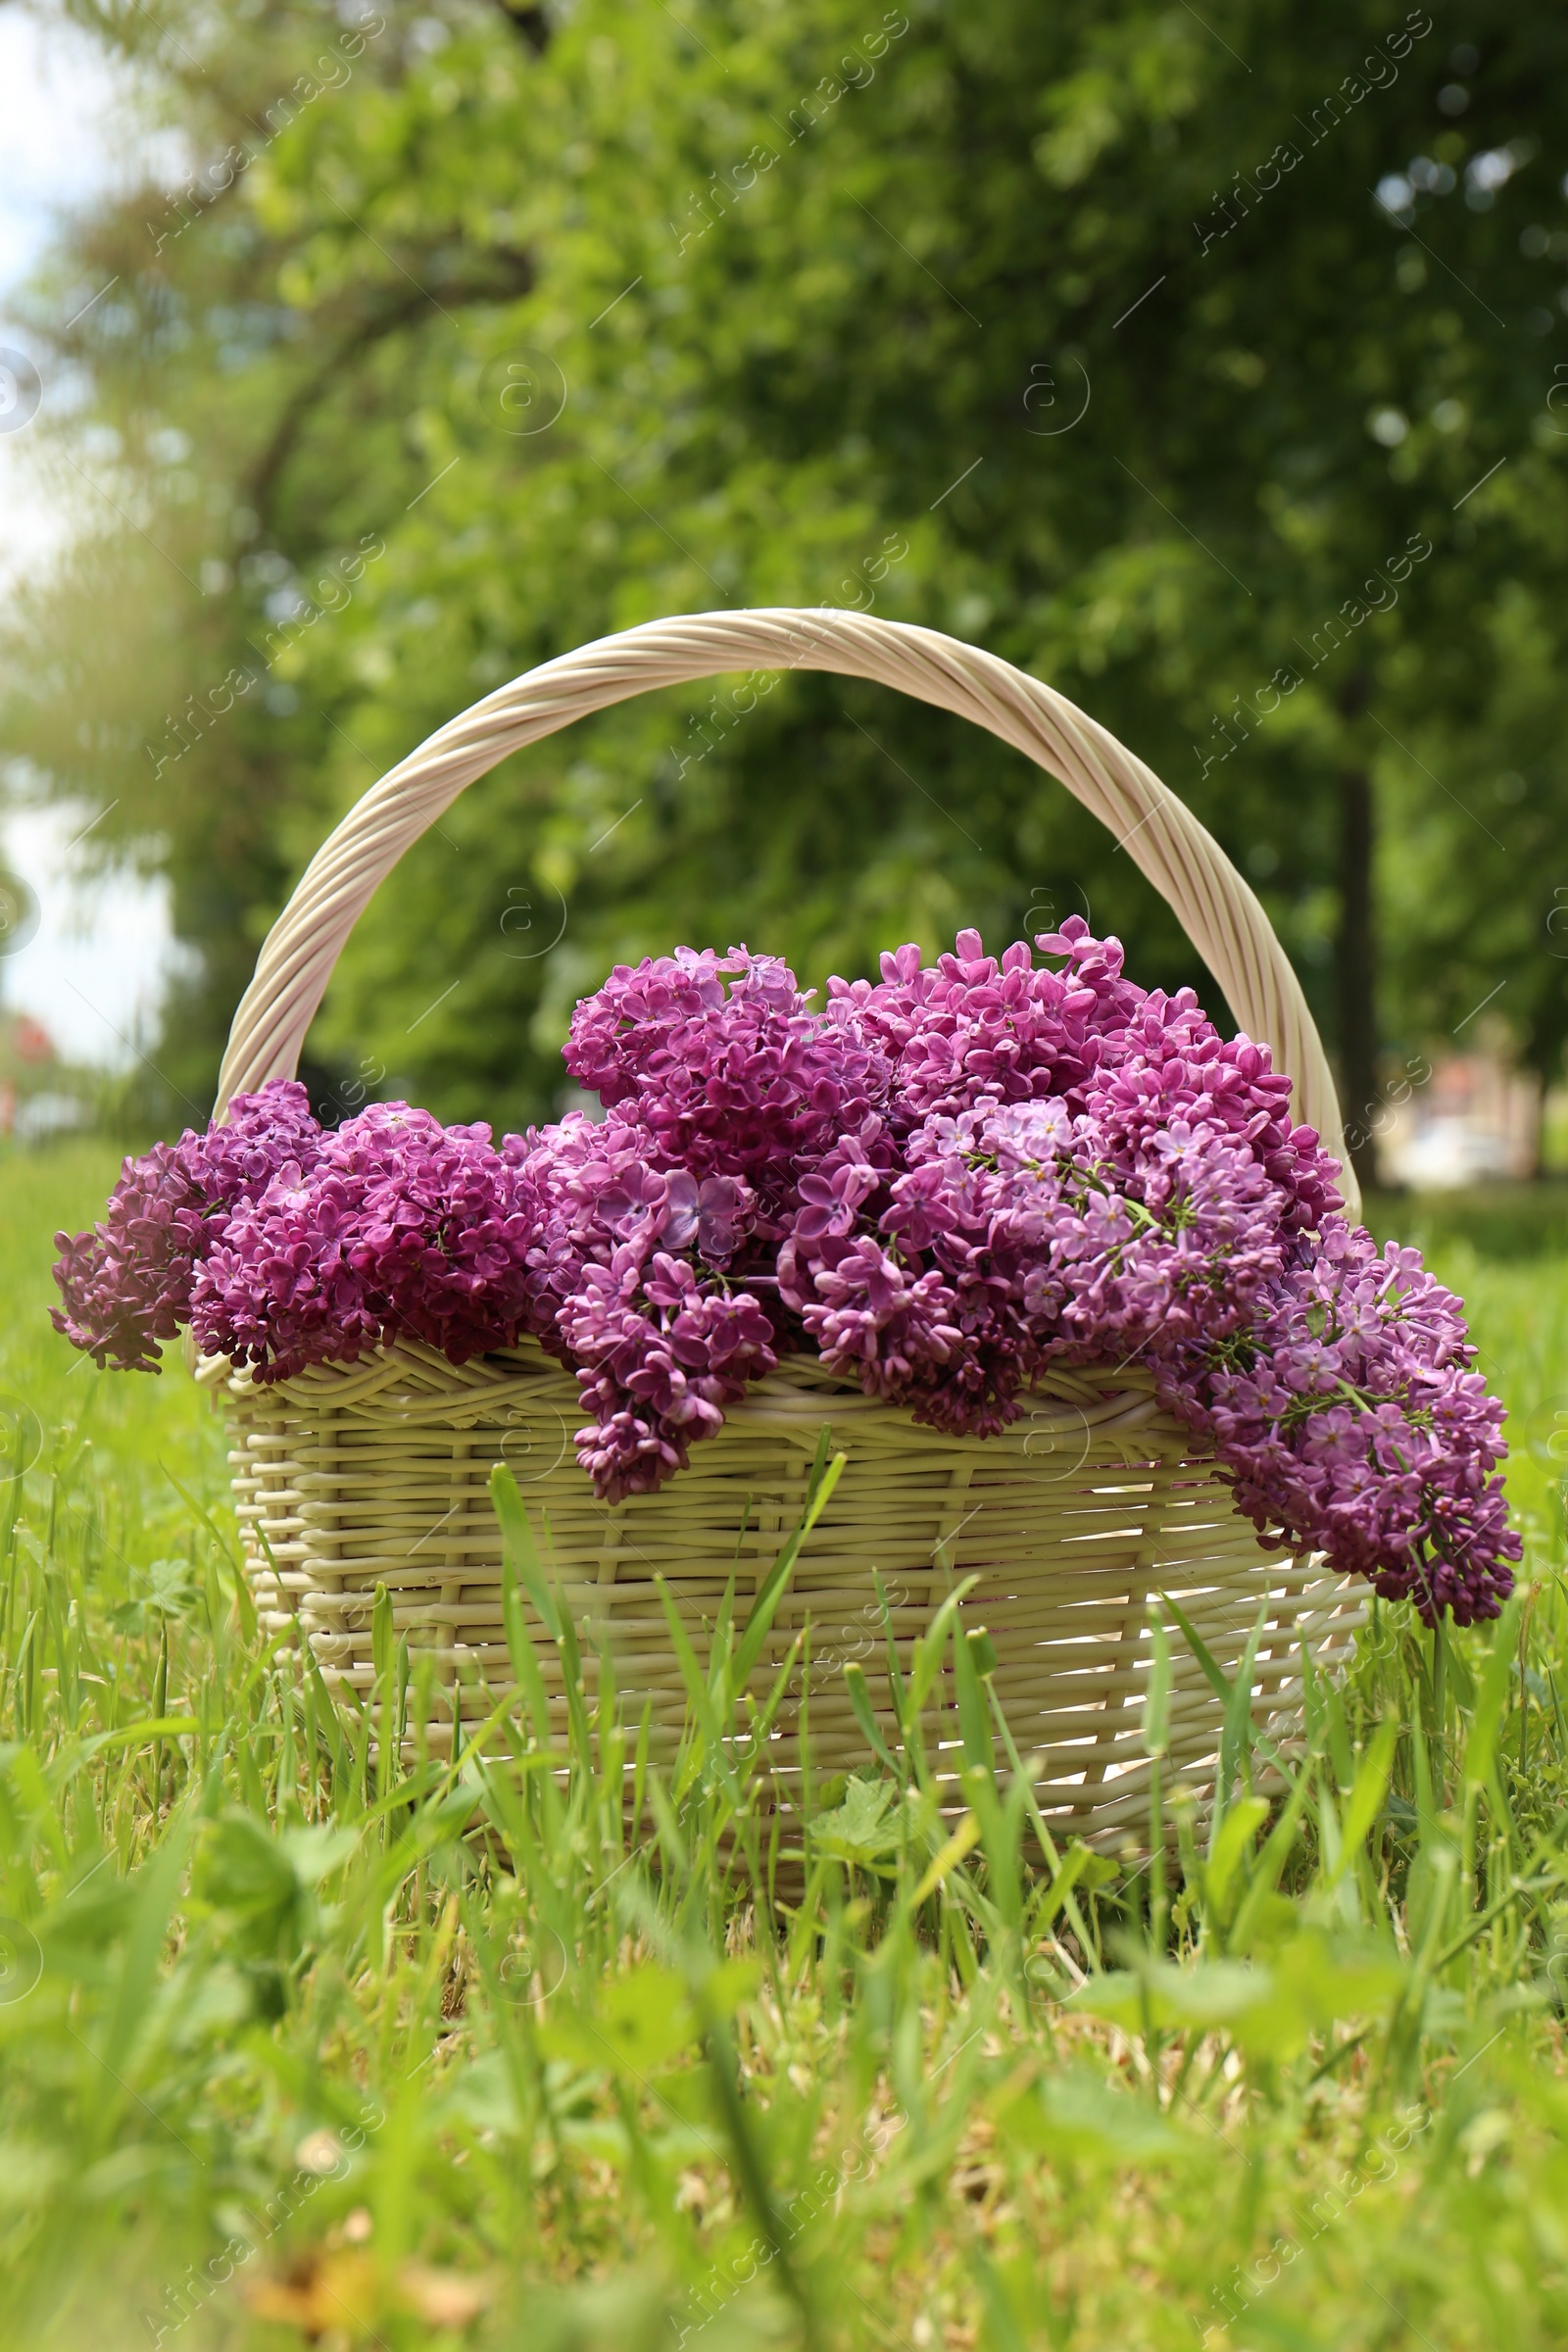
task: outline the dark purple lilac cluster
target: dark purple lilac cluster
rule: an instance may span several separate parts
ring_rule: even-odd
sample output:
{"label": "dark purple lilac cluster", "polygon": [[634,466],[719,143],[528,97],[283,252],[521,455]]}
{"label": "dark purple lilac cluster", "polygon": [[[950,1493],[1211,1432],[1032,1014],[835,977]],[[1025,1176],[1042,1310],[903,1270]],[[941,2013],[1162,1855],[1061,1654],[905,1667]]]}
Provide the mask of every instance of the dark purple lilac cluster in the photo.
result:
{"label": "dark purple lilac cluster", "polygon": [[575,1372],[590,1418],[576,1445],[598,1494],[612,1500],[660,1486],[784,1352],[806,1350],[921,1421],[957,1433],[996,1434],[1052,1365],[1138,1365],[1152,1373],[1160,1397],[1209,1444],[1260,1532],[1313,1547],[1432,1618],[1495,1616],[1519,1553],[1497,1479],[1502,1412],[1476,1372],[1457,1302],[1405,1251],[1348,1226],[1319,1138],[1290,1120],[1290,1083],[1249,1040],[1223,1041],[1189,992],[1146,993],[1124,977],[1120,948],[1077,920],[992,959],[972,931],[928,968],[912,946],[883,957],[880,981],[833,982],[820,1012],[778,958],[687,950],[617,971],[576,1010],[564,1059],[606,1107],[492,1144],[487,1126],[448,1128],[404,1104],[375,1105],[333,1134],[316,1129],[300,1087],[280,1081],[232,1104],[229,1124],[128,1163],[98,1232],[61,1241],[62,1330],[104,1362],[155,1367],[158,1343],[188,1322],[199,1345],[273,1380],[408,1335],[462,1360],[532,1336]]}
{"label": "dark purple lilac cluster", "polygon": [[[637,1116],[641,1104],[624,1096],[599,1125],[579,1113],[508,1143],[541,1210],[532,1263],[536,1286],[534,1329],[544,1344],[573,1367],[594,1421],[577,1434],[578,1455],[600,1494],[612,1498],[651,1490],[687,1463],[690,1444],[714,1432],[751,1380],[775,1367],[773,1322],[744,1271],[766,1262],[758,1192],[739,1167],[756,1156],[756,1137],[743,1117],[734,1118],[732,1147],[722,1147],[711,1118],[696,1155],[702,1174],[674,1158],[661,1133]],[[706,1110],[700,1097],[686,1096],[682,1119],[691,1133]]]}
{"label": "dark purple lilac cluster", "polygon": [[237,1198],[193,1285],[191,1326],[201,1351],[254,1364],[263,1378],[280,1380],[317,1361],[355,1361],[362,1348],[408,1334],[461,1361],[491,1348],[512,1346],[530,1325],[534,1286],[528,1264],[538,1226],[535,1200],[519,1171],[493,1148],[488,1124],[444,1128],[427,1112],[393,1103],[372,1105],[335,1132],[324,1133],[311,1166],[292,1161],[278,1169],[263,1192]]}
{"label": "dark purple lilac cluster", "polygon": [[190,1320],[195,1277],[237,1200],[265,1190],[281,1167],[312,1168],[322,1139],[302,1085],[277,1081],[256,1094],[234,1097],[227,1123],[199,1136],[188,1130],[176,1146],[159,1144],[139,1159],[125,1159],[104,1222],[91,1233],[55,1237],[63,1253],[54,1270],[67,1305],[54,1311],[55,1325],[102,1365],[157,1371],[160,1341],[172,1340]]}

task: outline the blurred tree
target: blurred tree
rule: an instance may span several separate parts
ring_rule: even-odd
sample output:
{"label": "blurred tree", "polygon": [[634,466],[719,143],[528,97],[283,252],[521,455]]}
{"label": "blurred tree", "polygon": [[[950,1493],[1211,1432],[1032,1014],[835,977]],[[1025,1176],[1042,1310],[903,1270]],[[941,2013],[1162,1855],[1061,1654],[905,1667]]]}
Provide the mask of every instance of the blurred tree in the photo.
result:
{"label": "blurred tree", "polygon": [[[1483,0],[1464,17],[1353,1],[1059,7],[700,0],[645,14],[587,0],[566,11],[443,0],[340,21],[267,0],[188,0],[152,19],[108,0],[73,0],[74,12],[153,68],[197,167],[185,190],[124,198],[81,223],[33,297],[50,388],[82,387],[37,426],[103,525],[13,618],[4,735],[65,793],[120,804],[93,838],[165,860],[203,977],[173,1008],[161,1067],[199,1098],[262,933],[318,837],[375,773],[482,690],[545,657],[653,613],[753,603],[854,603],[979,639],[1080,700],[1190,799],[1264,895],[1334,1043],[1364,1174],[1387,1054],[1498,1018],[1531,1067],[1554,1072],[1568,1032],[1562,867],[1565,489],[1568,24],[1517,0]],[[1141,979],[1214,987],[1119,851],[1058,791],[990,741],[870,689],[796,674],[769,693],[692,691],[625,709],[515,760],[470,791],[408,859],[363,921],[316,1032],[322,1062],[453,1114],[517,1119],[552,1101],[568,1005],[618,956],[739,936],[789,952],[813,979],[908,935],[932,949],[967,920],[1007,938],[1079,908],[1124,936]]]}

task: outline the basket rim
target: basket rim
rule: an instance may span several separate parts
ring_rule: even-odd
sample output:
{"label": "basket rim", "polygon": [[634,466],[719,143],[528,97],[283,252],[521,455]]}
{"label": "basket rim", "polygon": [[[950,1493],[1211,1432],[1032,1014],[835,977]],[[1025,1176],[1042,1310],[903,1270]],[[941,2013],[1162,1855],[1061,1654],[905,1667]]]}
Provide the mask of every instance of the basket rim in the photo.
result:
{"label": "basket rim", "polygon": [[[809,1351],[794,1351],[726,1409],[721,1429],[693,1445],[692,1471],[727,1456],[726,1440],[781,1439],[808,1458],[827,1425],[838,1448],[872,1454],[890,1471],[903,1459],[910,1466],[1030,1464],[1053,1484],[1069,1485],[1093,1448],[1108,1443],[1127,1461],[1169,1462],[1178,1455],[1191,1467],[1216,1465],[1214,1447],[1158,1399],[1153,1374],[1133,1362],[1051,1367],[1020,1393],[1020,1414],[992,1435],[948,1432],[916,1420],[912,1408],[866,1395],[855,1381],[825,1370]],[[325,1416],[347,1427],[412,1436],[436,1428],[491,1427],[520,1387],[561,1421],[564,1457],[579,1403],[570,1371],[530,1337],[514,1348],[491,1350],[459,1366],[423,1343],[406,1338],[366,1349],[357,1361],[315,1364],[282,1381],[259,1383],[250,1366],[234,1366],[221,1354],[185,1360],[217,1409],[277,1418]],[[1064,1469],[1050,1464],[1078,1444],[1077,1458]]]}
{"label": "basket rim", "polygon": [[[345,1384],[373,1395],[404,1370],[438,1375],[454,1386],[470,1385],[481,1391],[502,1385],[508,1373],[548,1372],[570,1384],[572,1372],[533,1335],[523,1335],[514,1347],[482,1350],[459,1364],[428,1344],[406,1335],[364,1348],[355,1360],[330,1359],[274,1382],[258,1381],[255,1366],[237,1364],[220,1352],[199,1354],[187,1330],[184,1350],[187,1367],[199,1386],[238,1395],[278,1396],[301,1401],[342,1401]],[[725,1425],[754,1398],[790,1394],[829,1396],[882,1418],[912,1421],[912,1408],[868,1396],[853,1376],[830,1370],[812,1350],[799,1348],[780,1351],[774,1371],[748,1383],[744,1398],[726,1412]],[[1021,1397],[1059,1400],[1067,1409],[1111,1396],[1153,1397],[1157,1385],[1151,1369],[1134,1361],[1102,1363],[1097,1359],[1078,1364],[1050,1366],[1019,1392]],[[962,1443],[990,1443],[965,1437]]]}

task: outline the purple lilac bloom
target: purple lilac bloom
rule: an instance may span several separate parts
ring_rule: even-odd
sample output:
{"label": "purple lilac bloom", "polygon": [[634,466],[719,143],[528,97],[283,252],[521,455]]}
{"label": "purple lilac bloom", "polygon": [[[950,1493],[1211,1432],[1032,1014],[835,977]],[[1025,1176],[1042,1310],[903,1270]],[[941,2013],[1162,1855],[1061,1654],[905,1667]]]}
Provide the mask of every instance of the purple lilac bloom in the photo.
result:
{"label": "purple lilac bloom", "polygon": [[656,1250],[649,1262],[632,1245],[621,1245],[607,1265],[588,1264],[581,1289],[563,1308],[559,1324],[595,1421],[577,1433],[578,1457],[600,1494],[612,1499],[657,1488],[672,1472],[687,1466],[689,1443],[713,1435],[723,1422],[723,1408],[741,1400],[747,1381],[775,1368],[771,1323],[754,1297],[705,1283],[689,1262]]}
{"label": "purple lilac bloom", "polygon": [[174,1146],[160,1144],[139,1158],[125,1158],[104,1221],[90,1232],[55,1236],[61,1256],[54,1269],[65,1305],[51,1311],[55,1326],[102,1365],[155,1371],[161,1369],[159,1341],[173,1339],[190,1318],[192,1291],[198,1270],[230,1212],[243,1200],[261,1195],[283,1165],[312,1166],[323,1134],[311,1113],[306,1089],[296,1081],[272,1080],[255,1094],[234,1097],[227,1123],[199,1136],[188,1129]]}
{"label": "purple lilac bloom", "polygon": [[1175,1410],[1212,1442],[1234,1484],[1239,1504],[1262,1531],[1281,1528],[1297,1542],[1324,1549],[1341,1571],[1365,1576],[1384,1598],[1409,1598],[1429,1625],[1448,1609],[1459,1625],[1495,1617],[1513,1583],[1507,1563],[1520,1557],[1520,1538],[1508,1528],[1501,1479],[1503,1408],[1477,1372],[1458,1300],[1423,1268],[1417,1250],[1389,1243],[1381,1252],[1368,1233],[1333,1216],[1309,1249],[1298,1244],[1285,1273],[1269,1286],[1244,1346],[1198,1345],[1164,1369],[1164,1389]]}
{"label": "purple lilac bloom", "polygon": [[959,1433],[990,1435],[1017,1416],[1019,1392],[1053,1360],[1148,1360],[1184,1338],[1238,1329],[1261,1275],[1279,1268],[1280,1200],[1244,1146],[1188,1119],[1127,1133],[1050,1097],[1004,1102],[983,1096],[971,1110],[930,1117],[908,1136],[906,1172],[891,1181],[873,1242],[843,1213],[808,1239],[801,1218],[780,1260],[785,1292],[828,1363],[858,1374],[869,1392],[911,1405],[917,1418]]}
{"label": "purple lilac bloom", "polygon": [[288,1163],[256,1201],[242,1201],[222,1227],[193,1284],[191,1329],[203,1354],[226,1354],[235,1365],[250,1364],[263,1385],[324,1361],[352,1362],[380,1338],[380,1322],[350,1260],[349,1249],[362,1203],[358,1193],[341,1176]]}
{"label": "purple lilac bloom", "polygon": [[310,1363],[356,1359],[363,1348],[407,1334],[462,1362],[487,1348],[511,1347],[533,1322],[534,1291],[527,1260],[539,1227],[532,1191],[524,1174],[491,1146],[489,1125],[442,1127],[429,1113],[395,1102],[372,1105],[327,1138],[308,1172],[293,1163],[280,1170],[259,1201],[241,1203],[208,1255],[194,1286],[192,1327],[202,1350],[252,1364],[263,1383],[292,1376]]}
{"label": "purple lilac bloom", "polygon": [[743,1177],[697,1173],[669,1157],[662,1135],[641,1124],[622,1103],[600,1125],[575,1112],[556,1125],[504,1142],[544,1209],[530,1257],[536,1330],[574,1369],[593,1422],[577,1433],[578,1456],[608,1499],[652,1490],[688,1461],[688,1446],[721,1427],[724,1407],[739,1400],[746,1382],[775,1367],[773,1323],[757,1298],[728,1282],[728,1269],[753,1239],[758,1198]]}
{"label": "purple lilac bloom", "polygon": [[1072,916],[1058,934],[1040,935],[1039,948],[1065,958],[1063,969],[1037,967],[1029,945],[1015,942],[999,960],[985,956],[977,931],[959,932],[954,954],[941,956],[934,970],[921,968],[919,948],[909,944],[881,957],[881,983],[829,981],[829,1000],[869,1045],[880,1046],[894,1063],[893,1092],[901,1125],[936,1111],[954,1115],[985,1095],[1007,1101],[1054,1095],[1078,1106],[1077,1094],[1100,1061],[1104,1040],[1119,1033],[1134,1015],[1145,994],[1121,976],[1122,950],[1118,941],[1096,942],[1080,917]]}
{"label": "purple lilac bloom", "polygon": [[885,1096],[889,1076],[886,1055],[849,1025],[813,1014],[791,970],[779,958],[753,955],[742,945],[725,956],[680,948],[673,956],[616,968],[600,990],[577,1005],[564,1056],[573,1077],[652,1134],[664,1163],[683,1167],[700,1180],[712,1174],[744,1179],[757,1191],[765,1220],[775,1196],[790,1192],[797,1168],[820,1156]]}
{"label": "purple lilac bloom", "polygon": [[1502,1410],[1477,1372],[1457,1301],[1404,1251],[1348,1226],[1320,1139],[1290,1119],[1290,1083],[1250,1040],[1221,1038],[1190,992],[1145,992],[1123,976],[1121,948],[1077,919],[993,958],[971,931],[928,968],[913,945],[882,957],[879,982],[831,980],[821,1013],[777,957],[688,949],[616,971],[575,1010],[565,1061],[607,1107],[602,1123],[575,1114],[493,1148],[487,1126],[450,1128],[402,1103],[374,1105],[332,1136],[317,1129],[300,1087],[279,1082],[232,1104],[230,1124],[126,1162],[104,1226],[61,1244],[59,1326],[101,1361],[156,1367],[157,1343],[189,1322],[200,1344],[271,1381],[411,1336],[457,1361],[532,1337],[575,1372],[590,1420],[577,1436],[579,1459],[605,1500],[658,1488],[789,1348],[808,1348],[871,1394],[956,1434],[995,1435],[1053,1364],[1139,1365],[1215,1458],[1264,1539],[1313,1549],[1432,1620],[1494,1617],[1519,1554],[1499,1482]]}

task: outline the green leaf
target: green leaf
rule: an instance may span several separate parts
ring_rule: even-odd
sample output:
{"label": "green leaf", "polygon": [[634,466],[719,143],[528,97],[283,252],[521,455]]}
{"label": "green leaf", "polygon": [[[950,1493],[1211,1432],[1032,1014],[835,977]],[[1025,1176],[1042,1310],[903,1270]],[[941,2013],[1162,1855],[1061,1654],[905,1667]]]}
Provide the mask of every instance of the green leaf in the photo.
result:
{"label": "green leaf", "polygon": [[1462,1766],[1467,1786],[1479,1789],[1493,1777],[1501,1719],[1516,1667],[1519,1620],[1525,1596],[1516,1591],[1494,1626],[1492,1642],[1481,1676]]}
{"label": "green leaf", "polygon": [[1409,1973],[1405,1964],[1386,1950],[1348,1938],[1332,1939],[1321,1929],[1306,1928],[1271,1952],[1267,1966],[1228,1959],[1183,1967],[1169,1962],[1146,1962],[1115,1975],[1094,1978],[1063,2005],[1108,2019],[1130,2034],[1142,2034],[1147,2026],[1159,2031],[1225,2032],[1242,2049],[1260,2057],[1291,2058],[1338,2018],[1351,2016],[1389,2017],[1403,1992]]}
{"label": "green leaf", "polygon": [[906,1727],[916,1724],[940,1671],[948,1638],[961,1602],[980,1582],[978,1575],[970,1573],[945,1597],[916,1648],[906,1694]]}
{"label": "green leaf", "polygon": [[1204,1902],[1218,1920],[1225,1919],[1231,1884],[1255,1832],[1267,1816],[1269,1808],[1266,1800],[1256,1796],[1242,1799],[1228,1812],[1214,1839],[1204,1871]]}
{"label": "green leaf", "polygon": [[372,1658],[375,1678],[384,1695],[389,1691],[395,1654],[395,1633],[392,1601],[387,1586],[377,1582],[372,1607]]}
{"label": "green leaf", "polygon": [[1167,1751],[1171,1657],[1167,1634],[1157,1610],[1151,1606],[1149,1617],[1152,1653],[1150,1677],[1141,1721],[1142,1740],[1146,1753],[1152,1758],[1162,1758]]}
{"label": "green leaf", "polygon": [[133,2055],[144,2020],[155,1998],[161,1962],[177,1897],[189,1841],[189,1815],[179,1814],[166,1827],[163,1841],[136,1874],[133,1905],[98,2044],[122,2075],[131,2072]]}
{"label": "green leaf", "polygon": [[1410,1971],[1386,1947],[1359,1945],[1352,1939],[1332,1939],[1321,1931],[1307,1926],[1270,1951],[1268,1968],[1269,1997],[1239,2018],[1233,2031],[1238,2044],[1251,2055],[1289,2061],[1304,2050],[1310,2040],[1344,2018],[1388,2021],[1403,1994]]}
{"label": "green leaf", "polygon": [[293,1908],[300,1881],[288,1853],[263,1821],[249,1811],[233,1808],[207,1826],[199,1848],[193,1886],[202,1902],[242,1917],[279,1917]]}
{"label": "green leaf", "polygon": [[999,1664],[999,1656],[994,1642],[986,1627],[981,1626],[968,1629],[965,1636],[965,1643],[976,1674],[983,1680],[995,1674]]}
{"label": "green leaf", "polygon": [[1253,1742],[1252,1701],[1255,1661],[1271,1604],[1266,1600],[1261,1602],[1238,1668],[1226,1708],[1221,1740],[1220,1792],[1228,1803],[1231,1789],[1245,1760],[1250,1759]]}
{"label": "green leaf", "polygon": [[1115,2088],[1085,2066],[1070,2066],[1052,2073],[1020,2090],[1007,2090],[990,2106],[1000,2138],[1050,2162],[1066,2161],[1108,2171],[1194,2162],[1203,2151],[1196,2138],[1143,2099]]}
{"label": "green leaf", "polygon": [[857,1661],[849,1661],[843,1666],[844,1679],[855,1717],[872,1750],[895,1780],[901,1779],[898,1766],[875,1721],[863,1671]]}
{"label": "green leaf", "polygon": [[498,1463],[492,1471],[490,1483],[492,1501],[502,1531],[506,1554],[514,1575],[522,1581],[542,1624],[553,1641],[562,1641],[562,1615],[540,1560],[531,1526],[518,1491],[514,1475],[507,1465]]}
{"label": "green leaf", "polygon": [[1075,1840],[1046,1887],[1035,1899],[1031,1917],[1031,1933],[1038,1935],[1048,1931],[1091,1863],[1098,1859],[1081,1840]]}
{"label": "green leaf", "polygon": [[1329,1877],[1329,1884],[1337,1883],[1360,1851],[1383,1807],[1401,1728],[1396,1718],[1386,1719],[1380,1726],[1359,1765],[1342,1825],[1343,1842],[1338,1862]]}
{"label": "green leaf", "polygon": [[1093,1977],[1063,2006],[1109,2020],[1129,2033],[1142,2034],[1146,2021],[1156,2029],[1191,2028],[1209,2031],[1229,2026],[1269,1999],[1273,1985],[1267,1973],[1247,1963],[1220,1961],[1184,1968],[1168,1962],[1151,1964],[1137,1971],[1123,1971]]}
{"label": "green leaf", "polygon": [[862,1868],[874,1869],[901,1844],[901,1830],[897,1809],[901,1793],[896,1781],[849,1779],[842,1803],[832,1811],[817,1814],[810,1823],[809,1836],[813,1849]]}
{"label": "green leaf", "polygon": [[756,1665],[803,1544],[830,1500],[849,1458],[843,1452],[825,1461],[830,1433],[825,1424],[819,1439],[807,1506],[800,1521],[761,1585],[750,1610],[731,1671],[730,1688],[735,1695],[744,1690]]}
{"label": "green leaf", "polygon": [[738,1809],[740,1793],[726,1746],[723,1728],[707,1680],[702,1671],[674,1600],[663,1577],[657,1574],[654,1580],[691,1706],[704,1741],[704,1760],[722,1784]]}
{"label": "green leaf", "polygon": [[195,1736],[201,1729],[199,1719],[183,1714],[176,1717],[155,1717],[93,1736],[82,1743],[84,1754],[95,1754],[139,1744],[156,1739]]}
{"label": "green leaf", "polygon": [[313,1886],[344,1866],[358,1850],[362,1834],[360,1830],[325,1824],[309,1824],[282,1831],[279,1842],[294,1877],[302,1886]]}
{"label": "green leaf", "polygon": [[1159,1596],[1161,1603],[1175,1621],[1193,1654],[1218,1697],[1228,1706],[1232,1693],[1232,1685],[1217,1663],[1189,1619],[1169,1595],[1162,1592]]}
{"label": "green leaf", "polygon": [[[1270,1831],[1234,1920],[1228,1940],[1231,1950],[1245,1954],[1266,1931],[1273,1940],[1281,1923],[1280,1899],[1273,1893],[1298,1834],[1300,1820],[1310,1793],[1313,1776],[1309,1767],[1302,1767],[1278,1820]],[[1294,1916],[1294,1906],[1287,1904],[1285,1909]]]}
{"label": "green leaf", "polygon": [[593,2010],[570,2006],[559,1995],[537,2028],[541,2047],[550,2055],[565,2058],[596,2071],[617,2071],[638,2079],[668,2062],[699,2039],[700,2022],[682,1980],[666,1969],[651,1963],[626,1971],[605,1985]]}
{"label": "green leaf", "polygon": [[[995,1766],[990,1714],[978,1668],[972,1635],[957,1628],[954,1643],[954,1666],[960,1736],[966,1763],[989,1778]],[[991,1648],[988,1637],[984,1637],[987,1648]]]}

